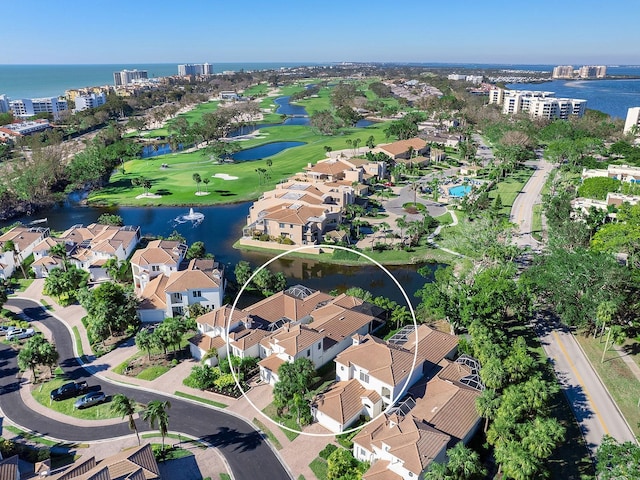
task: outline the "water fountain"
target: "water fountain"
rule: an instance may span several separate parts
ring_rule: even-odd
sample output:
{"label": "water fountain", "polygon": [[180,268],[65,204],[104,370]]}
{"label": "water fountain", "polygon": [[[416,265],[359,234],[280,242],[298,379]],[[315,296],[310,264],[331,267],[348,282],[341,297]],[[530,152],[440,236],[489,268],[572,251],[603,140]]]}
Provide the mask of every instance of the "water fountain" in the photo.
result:
{"label": "water fountain", "polygon": [[175,218],[176,223],[184,223],[188,221],[192,222],[196,225],[200,224],[203,220],[205,215],[203,213],[194,211],[193,208],[190,208],[189,213],[185,215],[181,215]]}

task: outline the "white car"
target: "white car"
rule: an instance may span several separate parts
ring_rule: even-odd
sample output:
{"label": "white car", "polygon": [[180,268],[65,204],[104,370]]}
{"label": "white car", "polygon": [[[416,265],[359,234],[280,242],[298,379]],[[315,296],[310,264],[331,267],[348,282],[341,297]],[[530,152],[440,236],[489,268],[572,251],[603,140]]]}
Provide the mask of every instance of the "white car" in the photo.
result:
{"label": "white car", "polygon": [[8,341],[28,338],[33,336],[35,334],[35,330],[32,328],[22,329],[24,328],[17,328],[7,333],[6,338]]}
{"label": "white car", "polygon": [[18,327],[12,326],[0,325],[0,335],[5,335],[12,331],[16,329]]}

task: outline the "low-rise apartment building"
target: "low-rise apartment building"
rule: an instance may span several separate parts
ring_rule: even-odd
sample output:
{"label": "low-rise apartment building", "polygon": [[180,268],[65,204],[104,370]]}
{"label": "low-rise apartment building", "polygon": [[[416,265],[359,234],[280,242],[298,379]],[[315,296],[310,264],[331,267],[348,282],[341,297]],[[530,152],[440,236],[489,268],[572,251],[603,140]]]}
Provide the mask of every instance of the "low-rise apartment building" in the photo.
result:
{"label": "low-rise apartment building", "polygon": [[622,181],[623,182],[636,183],[640,183],[640,167],[625,165],[617,165],[609,164],[606,169],[588,169],[584,168],[582,174],[582,179],[597,177],[606,177]]}
{"label": "low-rise apartment building", "polygon": [[23,136],[30,135],[34,133],[41,132],[51,128],[51,126],[47,120],[39,119],[35,121],[27,121],[9,124],[0,127],[0,138],[16,139]]}
{"label": "low-rise apartment building", "polygon": [[494,87],[489,92],[489,103],[492,104],[502,105],[502,114],[511,114],[526,113],[535,118],[541,118],[552,119],[556,118],[565,119],[572,117],[579,117],[583,116],[586,110],[586,100],[578,99],[555,98],[555,93],[546,91],[510,90]]}

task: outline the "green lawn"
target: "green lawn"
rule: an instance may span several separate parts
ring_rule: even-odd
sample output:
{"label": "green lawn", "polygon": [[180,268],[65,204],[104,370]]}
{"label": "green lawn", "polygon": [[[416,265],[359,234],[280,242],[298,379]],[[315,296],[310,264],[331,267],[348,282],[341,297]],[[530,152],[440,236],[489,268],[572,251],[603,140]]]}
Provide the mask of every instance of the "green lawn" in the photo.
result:
{"label": "green lawn", "polygon": [[489,196],[493,201],[499,194],[501,198],[503,207],[501,213],[508,216],[511,212],[511,208],[515,199],[534,172],[534,169],[522,169],[510,175],[501,182],[497,183],[496,188],[489,192]]}
{"label": "green lawn", "polygon": [[50,401],[50,392],[70,380],[66,379],[53,379],[40,385],[32,390],[32,394],[35,400],[42,405],[55,411],[72,417],[89,420],[97,420],[115,418],[119,416],[112,413],[110,409],[110,404],[109,402],[79,410],[74,408],[74,404],[78,397],[60,401]]}
{"label": "green lawn", "polygon": [[582,347],[590,361],[602,380],[632,429],[635,435],[640,435],[640,410],[637,405],[640,398],[640,381],[634,375],[618,354],[611,349],[605,354],[605,362],[601,363],[604,342],[604,338],[596,339],[578,334],[576,338]]}
{"label": "green lawn", "polygon": [[[279,424],[279,427],[290,441],[293,441],[299,434],[300,427],[298,425],[295,419],[291,418],[283,418],[278,416],[277,413],[276,407],[271,403],[261,411],[266,415],[277,423]],[[280,425],[283,425],[289,428],[282,428]]]}
{"label": "green lawn", "polygon": [[326,480],[327,478],[328,468],[327,461],[320,457],[316,457],[309,465],[310,468],[318,480]]}
{"label": "green lawn", "polygon": [[216,100],[200,104],[191,110],[187,112],[178,115],[173,119],[169,120],[164,127],[156,129],[145,131],[143,137],[147,138],[164,137],[169,136],[168,126],[172,124],[177,118],[182,117],[186,119],[191,124],[201,121],[202,117],[205,113],[211,113],[217,109],[220,102]]}
{"label": "green lawn", "polygon": [[227,408],[226,404],[203,398],[183,392],[179,391],[175,391],[173,394],[180,397],[189,399],[220,408]]}
{"label": "green lawn", "polygon": [[153,366],[144,369],[135,377],[142,380],[150,381],[154,380],[162,375],[172,368],[167,366],[161,365]]}

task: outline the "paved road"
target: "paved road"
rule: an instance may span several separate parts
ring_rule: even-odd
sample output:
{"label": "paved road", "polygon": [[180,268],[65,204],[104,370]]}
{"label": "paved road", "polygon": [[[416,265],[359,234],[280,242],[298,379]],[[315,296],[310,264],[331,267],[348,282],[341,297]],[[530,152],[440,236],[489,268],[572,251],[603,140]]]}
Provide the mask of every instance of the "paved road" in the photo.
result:
{"label": "paved road", "polygon": [[[35,302],[23,299],[10,299],[6,304],[20,309],[32,319],[42,322],[52,332],[60,358],[60,365],[72,380],[87,380],[90,386],[96,386],[101,383],[102,390],[109,395],[123,393],[141,403],[147,403],[152,400],[170,400],[170,429],[199,437],[217,447],[227,460],[235,479],[255,480],[259,478],[280,479],[291,479],[290,475],[276,455],[253,427],[236,416],[178,399],[165,397],[161,394],[112,384],[97,379],[79,365],[74,355],[70,333],[64,324],[48,314]],[[72,441],[86,441],[117,437],[131,434],[125,422],[114,425],[102,425],[98,427],[84,427],[63,423],[28,409],[21,400],[16,353],[10,346],[0,344],[0,399],[3,413],[16,423],[32,430],[58,439]],[[139,419],[137,423],[140,430],[149,429]]]}
{"label": "paved road", "polygon": [[[555,372],[570,403],[592,455],[596,452],[604,434],[608,434],[620,441],[635,441],[635,437],[615,403],[602,383],[574,337],[566,328],[538,312],[534,322],[534,327],[547,356],[551,359]],[[510,220],[518,226],[518,235],[514,239],[517,245],[537,249],[539,244],[531,235],[533,205],[540,202],[540,194],[548,174],[554,167],[538,154],[538,160],[532,164],[537,168],[534,173],[514,202],[511,212]]]}
{"label": "paved road", "polygon": [[523,188],[521,192],[516,198],[513,204],[510,217],[510,221],[518,225],[519,233],[515,240],[516,244],[521,247],[529,247],[535,250],[540,243],[532,236],[533,205],[541,203],[541,192],[549,172],[553,169],[553,165],[542,158],[542,155],[538,155],[538,160],[534,162],[527,162],[527,165],[531,166],[536,169],[533,174]]}
{"label": "paved road", "polygon": [[560,383],[570,403],[589,449],[594,454],[601,442],[602,438],[605,434],[611,435],[619,441],[635,441],[635,437],[621,414],[572,334],[567,328],[557,324],[553,318],[545,316],[539,312],[534,322],[535,330],[548,357],[551,361]]}

